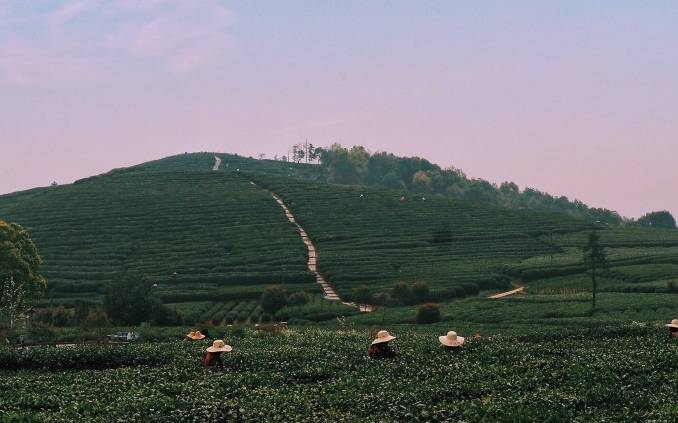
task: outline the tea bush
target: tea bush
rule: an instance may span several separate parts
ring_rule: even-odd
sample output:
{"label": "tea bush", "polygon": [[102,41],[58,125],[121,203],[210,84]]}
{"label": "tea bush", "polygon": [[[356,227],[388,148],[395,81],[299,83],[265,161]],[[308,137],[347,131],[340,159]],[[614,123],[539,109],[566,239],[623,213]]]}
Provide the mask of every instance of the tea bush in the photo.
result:
{"label": "tea bush", "polygon": [[[662,328],[636,325],[577,331],[534,331],[515,336],[485,336],[479,341],[470,340],[457,355],[443,352],[436,337],[450,329],[439,325],[423,328],[389,328],[398,338],[392,343],[399,356],[393,361],[371,361],[365,354],[371,338],[367,331],[295,330],[283,335],[254,336],[249,332],[228,335],[225,340],[235,349],[224,357],[225,371],[204,370],[200,361],[207,343],[169,342],[111,349],[102,346],[100,353],[83,346],[67,353],[86,362],[93,353],[99,362],[118,364],[122,353],[127,366],[94,370],[0,370],[0,421],[187,422],[220,421],[377,422],[382,421],[483,421],[504,422],[527,421],[551,422],[642,421],[676,421],[678,417],[675,396],[678,391],[678,343],[668,338]],[[32,350],[29,355],[46,361],[55,350]],[[160,361],[143,363],[148,356],[162,356]]]}

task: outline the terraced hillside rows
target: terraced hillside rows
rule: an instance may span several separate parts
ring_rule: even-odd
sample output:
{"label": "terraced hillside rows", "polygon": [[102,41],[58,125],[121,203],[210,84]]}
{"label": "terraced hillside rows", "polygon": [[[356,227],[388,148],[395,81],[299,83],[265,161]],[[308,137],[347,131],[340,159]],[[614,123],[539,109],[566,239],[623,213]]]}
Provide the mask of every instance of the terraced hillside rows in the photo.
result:
{"label": "terraced hillside rows", "polygon": [[507,286],[507,280],[497,271],[503,264],[517,262],[528,257],[560,252],[539,236],[552,233],[569,233],[592,228],[591,224],[562,215],[507,209],[437,196],[432,197],[354,186],[331,185],[257,173],[248,173],[247,177],[281,196],[318,247],[319,254],[318,265],[320,270],[339,292],[342,297],[350,296],[352,289],[365,283],[376,289],[385,289],[396,281],[424,281],[436,289],[444,289],[452,286],[475,285],[481,289]]}
{"label": "terraced hillside rows", "polygon": [[[678,231],[674,230],[624,227],[601,230],[601,244],[605,246],[609,265],[607,269],[602,269],[599,284],[600,290],[612,292],[645,292],[678,293]],[[561,290],[574,291],[591,291],[591,278],[582,262],[581,247],[586,241],[587,233],[576,233],[547,238],[563,251],[556,254],[532,257],[505,267],[505,271],[529,283],[532,292],[548,292],[557,293]]]}
{"label": "terraced hillside rows", "polygon": [[270,195],[231,173],[213,172],[208,164],[208,172],[154,172],[124,171],[87,179],[75,184],[0,197],[0,219],[15,221],[29,228],[45,261],[43,268],[49,287],[48,298],[66,304],[77,298],[92,299],[101,294],[106,284],[115,280],[126,272],[135,272],[157,283],[159,295],[167,302],[192,301],[221,301],[258,298],[265,284],[283,283],[291,290],[320,291],[307,267],[307,251],[299,236]]}

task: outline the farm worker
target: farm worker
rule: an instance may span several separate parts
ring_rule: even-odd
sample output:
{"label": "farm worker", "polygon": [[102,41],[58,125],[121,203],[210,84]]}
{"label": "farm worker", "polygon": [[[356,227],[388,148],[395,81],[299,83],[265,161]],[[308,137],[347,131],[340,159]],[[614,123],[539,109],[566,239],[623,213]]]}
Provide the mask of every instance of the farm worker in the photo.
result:
{"label": "farm worker", "polygon": [[209,339],[210,337],[209,332],[207,328],[205,328],[200,331],[205,338]]}
{"label": "farm worker", "polygon": [[375,359],[382,359],[393,358],[397,355],[394,349],[390,347],[389,342],[397,338],[385,330],[380,330],[377,334],[376,338],[373,341],[368,351],[369,357]]}
{"label": "farm worker", "polygon": [[194,332],[189,332],[188,336],[186,337],[190,340],[201,340],[205,338],[205,334],[204,336],[200,331],[196,331]]}
{"label": "farm worker", "polygon": [[205,367],[209,368],[209,367],[213,366],[220,369],[223,369],[223,363],[221,357],[221,352],[228,352],[232,351],[232,347],[230,345],[226,345],[223,340],[215,340],[211,347],[207,348],[204,360]]}
{"label": "farm worker", "polygon": [[190,331],[189,333],[185,335],[184,340],[185,341],[189,341],[193,340],[195,333],[194,331]]}
{"label": "farm worker", "polygon": [[670,337],[674,338],[678,338],[678,319],[673,319],[670,324],[664,325],[669,328],[669,333]]}
{"label": "farm worker", "polygon": [[443,347],[447,351],[460,351],[465,341],[465,338],[457,335],[456,331],[448,331],[447,335],[441,336],[438,338]]}

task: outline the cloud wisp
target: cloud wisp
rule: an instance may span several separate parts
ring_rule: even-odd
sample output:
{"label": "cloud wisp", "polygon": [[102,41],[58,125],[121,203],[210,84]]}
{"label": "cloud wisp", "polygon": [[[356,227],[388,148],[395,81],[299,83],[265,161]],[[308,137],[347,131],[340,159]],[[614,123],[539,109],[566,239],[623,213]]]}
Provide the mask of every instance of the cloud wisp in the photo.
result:
{"label": "cloud wisp", "polygon": [[114,2],[95,0],[68,0],[39,11],[34,5],[39,3],[19,2],[0,8],[0,84],[7,85],[45,84],[67,80],[79,81],[88,76],[101,75],[109,63],[132,63],[136,60],[146,60],[161,70],[176,75],[181,75],[222,60],[235,45],[229,30],[236,16],[216,0],[204,0],[198,3],[173,0],[126,1]]}

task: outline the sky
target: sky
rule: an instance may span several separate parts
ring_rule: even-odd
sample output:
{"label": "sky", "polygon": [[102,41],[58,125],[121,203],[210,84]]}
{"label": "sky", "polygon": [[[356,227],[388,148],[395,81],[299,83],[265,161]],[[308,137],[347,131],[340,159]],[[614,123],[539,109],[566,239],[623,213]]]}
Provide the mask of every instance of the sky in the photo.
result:
{"label": "sky", "polygon": [[678,217],[678,2],[668,1],[383,1],[55,0],[0,0],[0,193],[60,183],[187,151],[214,151],[253,155],[285,155],[291,145],[306,140],[316,145],[363,145],[372,150],[419,156],[493,182],[510,181],[636,217],[650,211],[668,209]]}

